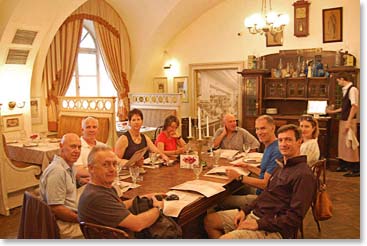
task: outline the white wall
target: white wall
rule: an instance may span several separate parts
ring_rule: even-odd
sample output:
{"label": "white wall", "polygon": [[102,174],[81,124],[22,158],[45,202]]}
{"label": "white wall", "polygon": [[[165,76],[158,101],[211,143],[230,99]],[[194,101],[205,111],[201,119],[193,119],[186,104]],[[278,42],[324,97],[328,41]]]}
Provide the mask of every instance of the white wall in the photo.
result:
{"label": "white wall", "polygon": [[[267,54],[276,53],[280,50],[292,49],[315,48],[321,47],[324,50],[333,50],[346,49],[356,56],[358,68],[360,61],[360,2],[357,0],[326,0],[310,1],[310,11],[309,36],[299,38],[294,36],[293,15],[294,8],[292,4],[295,0],[272,0],[272,10],[283,13],[288,13],[290,21],[284,32],[284,39],[283,46],[271,47],[266,47],[266,43],[265,36],[259,35],[252,35],[244,28],[243,23],[244,18],[255,12],[259,12],[261,8],[261,1],[227,0],[205,13],[169,43],[166,49],[170,55],[179,61],[180,70],[176,76],[187,76],[189,73],[189,64],[194,63],[223,62],[243,60],[247,60],[248,55],[262,56]],[[343,7],[343,42],[327,43],[323,44],[322,33],[322,9],[333,8],[335,7]],[[184,105],[183,110],[183,116],[190,115],[188,105]],[[242,32],[241,37],[236,34]]]}

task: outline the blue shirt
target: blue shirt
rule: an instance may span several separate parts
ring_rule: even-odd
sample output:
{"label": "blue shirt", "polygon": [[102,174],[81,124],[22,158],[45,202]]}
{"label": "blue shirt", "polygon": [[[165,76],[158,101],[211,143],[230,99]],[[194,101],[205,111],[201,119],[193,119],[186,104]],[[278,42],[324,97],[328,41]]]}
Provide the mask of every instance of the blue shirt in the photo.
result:
{"label": "blue shirt", "polygon": [[[274,170],[277,166],[276,159],[281,159],[282,155],[279,150],[278,144],[278,140],[277,139],[265,148],[263,156],[261,161],[260,168],[261,170],[259,176],[260,179],[264,179],[265,172],[272,174]],[[255,194],[259,195],[262,191],[262,189],[257,189]]]}

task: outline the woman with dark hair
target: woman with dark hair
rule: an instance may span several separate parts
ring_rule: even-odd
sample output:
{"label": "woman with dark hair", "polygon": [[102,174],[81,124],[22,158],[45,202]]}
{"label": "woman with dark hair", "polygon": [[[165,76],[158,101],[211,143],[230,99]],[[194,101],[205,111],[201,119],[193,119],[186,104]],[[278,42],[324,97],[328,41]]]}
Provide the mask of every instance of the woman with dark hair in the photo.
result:
{"label": "woman with dark hair", "polygon": [[299,122],[300,128],[302,132],[302,143],[300,149],[301,155],[306,155],[307,157],[307,163],[310,167],[315,161],[319,160],[320,154],[320,152],[318,142],[319,129],[317,120],[315,119],[310,115],[303,115],[299,118]]}
{"label": "woman with dark hair", "polygon": [[156,145],[160,151],[167,155],[176,155],[181,154],[185,152],[185,142],[180,135],[179,137],[176,131],[180,124],[179,120],[176,116],[172,115],[170,115],[165,119],[162,132],[159,134],[155,142]]}
{"label": "woman with dark hair", "polygon": [[[164,161],[168,162],[169,158],[161,151],[157,148],[149,137],[144,134],[140,133],[140,130],[143,124],[143,116],[142,112],[138,109],[132,109],[128,114],[128,119],[130,128],[127,132],[120,136],[115,145],[115,152],[118,157],[123,160],[122,164],[126,163],[132,156],[136,151],[148,146],[148,147],[151,152],[160,153]],[[150,153],[146,152],[144,158],[148,158],[149,154]],[[140,164],[138,165],[143,165],[143,159]]]}

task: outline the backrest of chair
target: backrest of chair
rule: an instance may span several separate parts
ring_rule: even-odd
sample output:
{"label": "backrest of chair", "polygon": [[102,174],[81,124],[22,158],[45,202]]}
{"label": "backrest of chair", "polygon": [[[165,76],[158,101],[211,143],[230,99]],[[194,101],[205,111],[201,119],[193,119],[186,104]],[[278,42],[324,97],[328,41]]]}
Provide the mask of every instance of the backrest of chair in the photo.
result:
{"label": "backrest of chair", "polygon": [[80,222],[80,227],[83,234],[86,239],[128,239],[129,235],[124,231],[119,229],[101,225],[99,225],[92,223],[84,222]]}
{"label": "backrest of chair", "polygon": [[155,145],[155,142],[158,136],[162,131],[163,130],[163,126],[160,126],[156,128],[153,139],[152,140]]}
{"label": "backrest of chair", "polygon": [[59,229],[56,222],[56,217],[49,206],[40,198],[38,194],[26,191],[24,193],[22,212],[18,233],[18,239],[56,239],[60,238]]}
{"label": "backrest of chair", "polygon": [[[317,161],[311,166],[311,169],[313,172],[317,180],[317,185],[324,184],[326,183],[326,159],[322,159]],[[322,174],[322,181],[320,184],[320,178]]]}

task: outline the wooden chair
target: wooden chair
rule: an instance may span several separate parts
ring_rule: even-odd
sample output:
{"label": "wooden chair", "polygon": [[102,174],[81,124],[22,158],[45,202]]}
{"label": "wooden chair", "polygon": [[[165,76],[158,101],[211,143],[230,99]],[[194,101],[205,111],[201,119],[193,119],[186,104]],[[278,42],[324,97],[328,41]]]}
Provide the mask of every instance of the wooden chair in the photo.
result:
{"label": "wooden chair", "polygon": [[163,126],[160,126],[156,128],[153,139],[152,140],[155,145],[155,142],[158,136],[162,131],[163,130]]}
{"label": "wooden chair", "polygon": [[6,140],[0,129],[0,214],[7,216],[11,215],[10,214],[10,209],[21,206],[22,204],[23,194],[25,190],[30,190],[34,188],[39,185],[39,181],[37,177],[40,175],[41,171],[40,167],[31,165],[25,165],[25,167],[19,167],[14,164],[8,157],[7,152]]}
{"label": "wooden chair", "polygon": [[[323,178],[325,182],[326,176],[326,159],[322,159],[317,161],[311,166],[311,169],[314,174],[316,179],[319,179],[321,174],[323,175]],[[321,233],[321,229],[319,221],[317,219],[314,214],[314,205],[316,201],[316,193],[313,201],[311,204],[312,213],[313,217],[318,229],[319,233]],[[301,236],[302,240],[304,238],[303,223],[302,223],[300,228],[299,229]],[[319,182],[318,180],[317,182]],[[297,239],[297,236],[296,237]]]}
{"label": "wooden chair", "polygon": [[18,233],[18,239],[60,239],[59,229],[56,221],[56,217],[49,206],[41,199],[40,195],[36,192],[30,192],[26,191],[24,194],[23,204],[21,218]]}
{"label": "wooden chair", "polygon": [[129,235],[124,231],[120,229],[114,228],[107,226],[100,225],[92,223],[84,222],[80,222],[80,227],[83,234],[86,239],[128,239]]}

